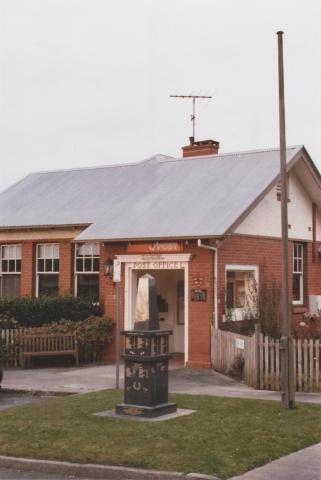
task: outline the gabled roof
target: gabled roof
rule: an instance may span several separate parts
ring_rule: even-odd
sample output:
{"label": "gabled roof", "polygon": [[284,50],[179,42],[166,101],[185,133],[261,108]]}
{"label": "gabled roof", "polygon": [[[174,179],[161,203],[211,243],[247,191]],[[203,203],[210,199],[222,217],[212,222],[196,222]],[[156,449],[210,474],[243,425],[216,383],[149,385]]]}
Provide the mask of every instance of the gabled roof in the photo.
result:
{"label": "gabled roof", "polygon": [[[277,179],[279,171],[279,149],[272,149],[180,159],[157,155],[140,163],[91,168],[34,173],[29,175],[0,195],[0,228],[72,225],[89,225],[76,239],[81,241],[98,240],[109,240],[223,236],[242,217]],[[290,166],[305,150],[304,147],[296,146],[287,148],[287,161]]]}

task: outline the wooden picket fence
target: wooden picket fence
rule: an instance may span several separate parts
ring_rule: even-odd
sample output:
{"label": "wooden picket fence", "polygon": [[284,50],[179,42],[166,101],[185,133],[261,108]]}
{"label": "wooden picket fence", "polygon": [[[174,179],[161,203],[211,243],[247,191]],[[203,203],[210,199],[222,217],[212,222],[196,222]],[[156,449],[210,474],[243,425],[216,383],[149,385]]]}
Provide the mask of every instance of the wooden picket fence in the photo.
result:
{"label": "wooden picket fence", "polygon": [[[293,368],[295,387],[296,391],[301,392],[320,392],[320,340],[307,339],[303,340],[292,339]],[[259,363],[259,388],[263,389],[280,390],[281,376],[280,343],[279,339],[272,339],[260,333],[259,338],[259,354],[260,358]]]}
{"label": "wooden picket fence", "polygon": [[211,349],[212,365],[214,369],[224,374],[228,373],[238,355],[242,356],[244,360],[244,381],[250,386],[257,389],[258,367],[258,358],[257,360],[258,350],[256,347],[257,339],[255,335],[251,337],[237,334],[227,331],[212,328],[212,347]]}
{"label": "wooden picket fence", "polygon": [[0,329],[0,359],[2,367],[20,367],[20,347],[23,333],[25,329]]}
{"label": "wooden picket fence", "polygon": [[[212,328],[212,365],[214,369],[222,373],[227,373],[238,355],[244,358],[244,380],[248,385],[258,389],[273,390],[280,390],[281,376],[281,367],[280,340],[265,336],[257,330],[253,336],[247,336]],[[321,392],[320,371],[320,340],[297,340],[293,339],[292,347],[293,355],[293,366],[296,392]]]}

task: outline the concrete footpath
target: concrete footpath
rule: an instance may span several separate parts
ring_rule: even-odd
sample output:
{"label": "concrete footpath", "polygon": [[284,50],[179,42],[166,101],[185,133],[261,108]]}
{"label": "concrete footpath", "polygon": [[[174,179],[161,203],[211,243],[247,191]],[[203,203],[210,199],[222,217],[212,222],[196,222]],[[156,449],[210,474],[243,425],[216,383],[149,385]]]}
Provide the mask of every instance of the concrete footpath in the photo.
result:
{"label": "concrete footpath", "polygon": [[[86,393],[115,387],[115,365],[98,365],[73,368],[53,368],[21,369],[5,369],[2,385],[5,389],[46,392],[67,393]],[[170,393],[184,393],[196,395],[209,395],[266,400],[280,400],[280,392],[256,390],[210,369],[191,369],[181,368],[181,362],[174,361],[170,363],[169,386]],[[296,400],[302,402],[321,403],[321,394],[307,393],[296,393]],[[120,384],[123,388],[123,367],[120,367]]]}
{"label": "concrete footpath", "polygon": [[321,443],[317,444],[271,462],[262,467],[250,471],[242,475],[233,477],[229,480],[313,480],[321,480]]}

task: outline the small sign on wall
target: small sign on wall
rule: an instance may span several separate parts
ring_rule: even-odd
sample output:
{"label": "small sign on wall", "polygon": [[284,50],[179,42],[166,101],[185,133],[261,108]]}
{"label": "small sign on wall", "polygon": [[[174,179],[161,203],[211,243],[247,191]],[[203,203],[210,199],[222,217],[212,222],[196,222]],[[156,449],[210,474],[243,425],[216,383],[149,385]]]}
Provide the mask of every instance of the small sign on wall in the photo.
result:
{"label": "small sign on wall", "polygon": [[207,290],[203,289],[193,289],[191,293],[191,300],[197,302],[206,302],[207,300]]}
{"label": "small sign on wall", "polygon": [[244,350],[245,346],[245,342],[244,339],[238,338],[237,337],[235,341],[236,343],[236,348]]}

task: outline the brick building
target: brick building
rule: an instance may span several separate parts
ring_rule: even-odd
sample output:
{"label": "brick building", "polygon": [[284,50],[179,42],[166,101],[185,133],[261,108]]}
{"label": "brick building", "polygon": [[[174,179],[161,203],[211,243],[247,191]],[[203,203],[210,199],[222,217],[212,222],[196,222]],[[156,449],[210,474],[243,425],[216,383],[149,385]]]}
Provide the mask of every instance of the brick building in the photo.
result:
{"label": "brick building", "polygon": [[[139,163],[74,170],[32,173],[0,195],[0,249],[1,261],[0,294],[36,296],[44,294],[72,294],[91,297],[99,301],[108,317],[115,318],[115,286],[112,279],[105,275],[110,260],[119,259],[122,266],[121,293],[121,308],[124,328],[132,329],[137,282],[141,273],[150,272],[156,279],[161,326],[172,329],[171,351],[183,353],[186,365],[205,367],[210,365],[210,325],[220,326],[227,318],[237,322],[256,309],[253,295],[265,280],[281,282],[281,223],[278,185],[279,151],[274,149],[218,155],[218,142],[208,140],[183,147],[183,158],[174,158],[158,155]],[[303,313],[318,306],[321,293],[321,264],[319,253],[321,242],[321,177],[304,147],[288,147],[287,152],[289,187],[289,255],[294,321],[300,321]]]}

